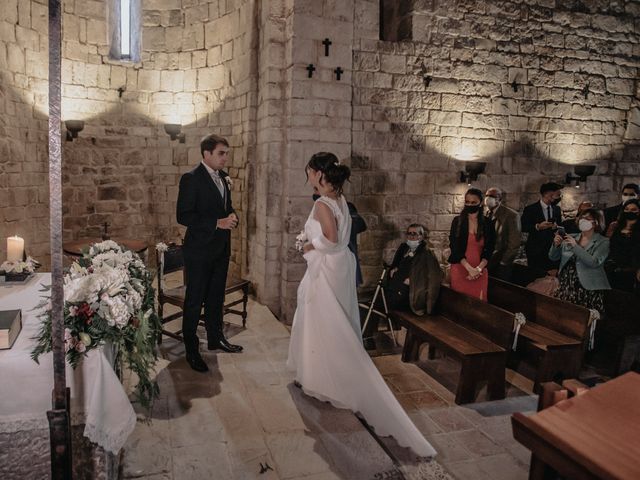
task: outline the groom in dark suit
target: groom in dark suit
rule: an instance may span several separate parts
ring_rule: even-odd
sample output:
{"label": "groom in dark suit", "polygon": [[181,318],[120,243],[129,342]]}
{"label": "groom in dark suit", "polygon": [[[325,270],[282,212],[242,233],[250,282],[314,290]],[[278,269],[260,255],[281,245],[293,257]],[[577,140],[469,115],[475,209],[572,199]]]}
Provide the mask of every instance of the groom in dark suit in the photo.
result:
{"label": "groom in dark suit", "polygon": [[242,346],[230,344],[223,335],[223,314],[226,280],[230,255],[230,231],[238,225],[238,219],[232,207],[228,176],[222,169],[228,159],[229,147],[227,140],[214,134],[203,137],[201,144],[202,162],[194,169],[183,175],[180,181],[177,209],[177,222],[187,227],[183,248],[186,280],[186,292],[183,316],[183,332],[187,361],[193,370],[204,372],[209,369],[199,353],[199,342],[197,331],[201,310],[204,304],[204,317],[209,350],[220,349],[227,352],[242,352]]}

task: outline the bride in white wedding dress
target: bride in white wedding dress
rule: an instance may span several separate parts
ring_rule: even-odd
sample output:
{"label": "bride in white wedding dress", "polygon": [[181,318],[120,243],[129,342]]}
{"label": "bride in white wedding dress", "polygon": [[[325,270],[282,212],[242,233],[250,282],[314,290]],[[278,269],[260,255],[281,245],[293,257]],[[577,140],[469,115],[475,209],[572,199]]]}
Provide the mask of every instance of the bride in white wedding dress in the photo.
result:
{"label": "bride in white wedding dress", "polygon": [[330,153],[318,153],[313,155],[306,168],[309,183],[322,195],[315,203],[305,225],[304,231],[308,240],[303,247],[307,270],[298,288],[297,307],[293,321],[287,366],[295,372],[295,378],[306,394],[331,403],[336,407],[349,409],[358,414],[381,436],[393,436],[400,446],[411,448],[418,456],[431,457],[437,453],[412,422],[383,379],[362,344],[356,289],[356,264],[354,255],[348,248],[352,220],[341,188],[351,173],[347,166],[339,164],[337,157]]}

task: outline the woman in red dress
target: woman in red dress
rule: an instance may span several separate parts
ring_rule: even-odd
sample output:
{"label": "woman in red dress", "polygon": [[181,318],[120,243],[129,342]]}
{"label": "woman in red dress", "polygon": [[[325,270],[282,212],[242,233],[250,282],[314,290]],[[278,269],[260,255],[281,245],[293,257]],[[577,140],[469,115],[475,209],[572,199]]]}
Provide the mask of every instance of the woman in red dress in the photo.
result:
{"label": "woman in red dress", "polygon": [[460,215],[454,218],[449,235],[451,254],[448,260],[451,265],[451,273],[450,277],[451,287],[454,291],[460,292],[487,301],[488,273],[485,268],[491,257],[495,244],[495,230],[492,222],[483,215],[481,207],[483,198],[482,192],[475,188],[470,188],[465,195],[465,205]]}

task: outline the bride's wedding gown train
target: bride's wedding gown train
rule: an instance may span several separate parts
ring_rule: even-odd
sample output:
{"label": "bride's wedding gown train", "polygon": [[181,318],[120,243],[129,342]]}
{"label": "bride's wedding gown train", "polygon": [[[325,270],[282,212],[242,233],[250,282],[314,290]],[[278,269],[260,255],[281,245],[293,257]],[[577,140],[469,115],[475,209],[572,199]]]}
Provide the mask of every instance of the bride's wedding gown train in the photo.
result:
{"label": "bride's wedding gown train", "polygon": [[[298,288],[297,307],[293,321],[287,366],[295,372],[295,378],[302,386],[304,393],[324,401],[329,401],[336,407],[349,409],[361,415],[379,436],[393,436],[400,446],[411,448],[418,456],[431,457],[437,453],[415,426],[386,384],[362,344],[355,280],[356,276],[355,258],[348,247],[351,225],[346,199],[342,196],[337,201],[324,196],[317,200],[305,225],[306,237],[316,247],[304,255],[308,268]],[[318,202],[323,202],[330,207],[337,221],[338,229],[338,242],[334,244],[323,236],[320,224],[314,217],[314,211]]]}

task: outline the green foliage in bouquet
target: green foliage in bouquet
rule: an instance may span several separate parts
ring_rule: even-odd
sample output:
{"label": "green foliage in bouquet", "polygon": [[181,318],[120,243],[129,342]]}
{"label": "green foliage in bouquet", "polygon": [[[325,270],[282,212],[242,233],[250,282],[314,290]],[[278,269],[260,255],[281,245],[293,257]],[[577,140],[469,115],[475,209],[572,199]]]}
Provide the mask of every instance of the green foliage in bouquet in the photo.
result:
{"label": "green foliage in bouquet", "polygon": [[[93,245],[83,257],[74,262],[64,277],[64,299],[65,352],[68,363],[75,368],[89,350],[108,344],[115,347],[116,355],[114,367],[118,373],[123,365],[138,377],[135,396],[144,408],[150,408],[159,390],[156,382],[151,379],[152,371],[157,359],[156,342],[161,330],[161,325],[155,310],[155,294],[152,284],[152,277],[137,254],[123,249],[113,241],[105,241]],[[50,303],[47,296],[39,306],[43,308],[41,328],[36,338],[37,344],[31,355],[37,363],[39,356],[52,350]]]}

